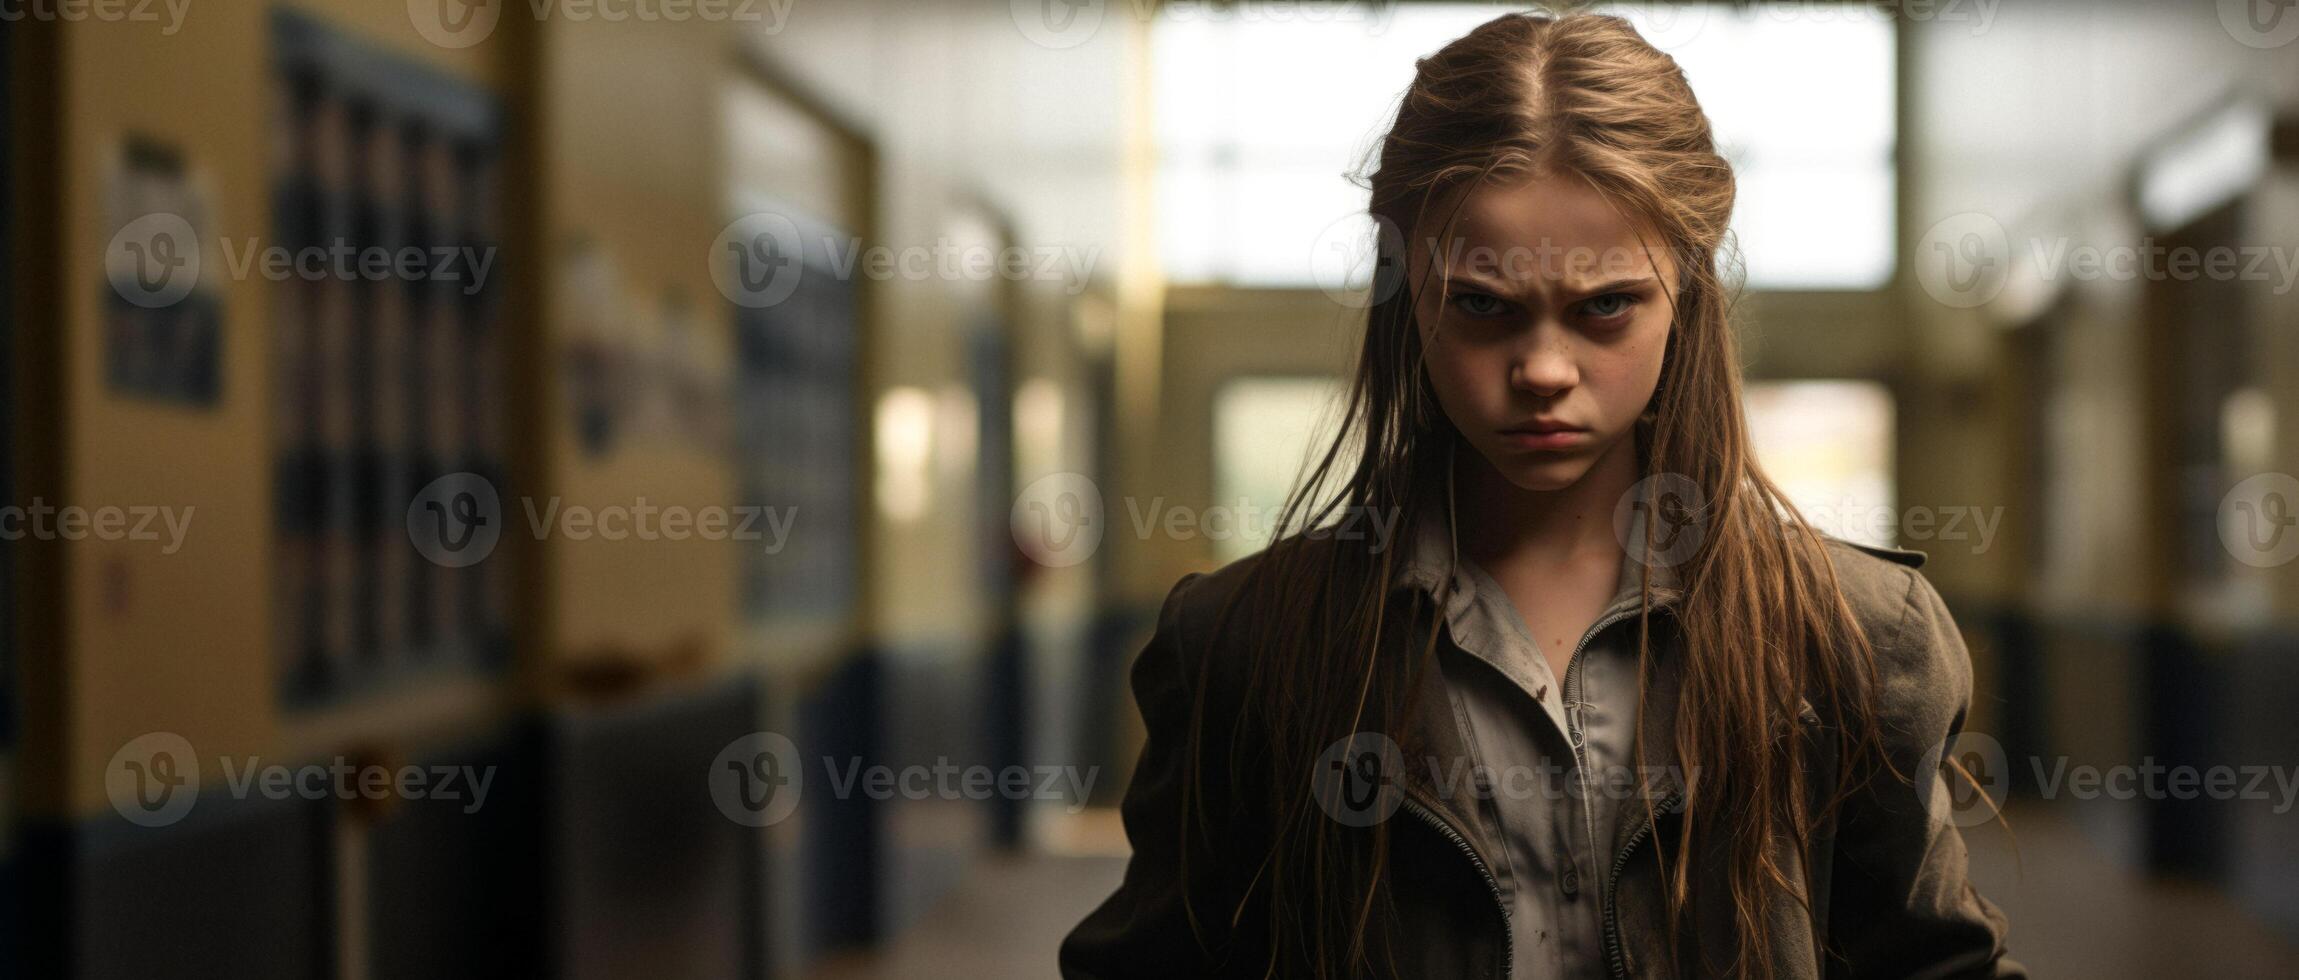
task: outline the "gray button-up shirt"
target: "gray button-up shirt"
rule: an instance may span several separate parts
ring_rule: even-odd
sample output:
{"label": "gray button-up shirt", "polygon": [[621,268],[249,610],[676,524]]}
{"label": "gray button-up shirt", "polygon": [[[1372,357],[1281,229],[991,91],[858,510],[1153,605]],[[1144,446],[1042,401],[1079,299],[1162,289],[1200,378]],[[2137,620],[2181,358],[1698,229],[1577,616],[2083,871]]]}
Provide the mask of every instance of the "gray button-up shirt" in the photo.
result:
{"label": "gray button-up shirt", "polygon": [[[1510,599],[1486,571],[1459,554],[1441,509],[1414,527],[1402,582],[1445,597],[1445,619],[1455,644],[1441,654],[1441,666],[1475,770],[1453,784],[1476,797],[1491,825],[1501,828],[1504,853],[1487,857],[1509,908],[1515,977],[1603,978],[1609,974],[1603,939],[1601,891],[1609,874],[1616,826],[1637,800],[1636,789],[1657,781],[1635,772],[1633,737],[1638,709],[1636,620],[1643,565],[1624,555],[1613,600],[1584,636],[1564,679],[1557,678]],[[1673,581],[1666,568],[1653,569],[1655,606],[1674,597]]]}

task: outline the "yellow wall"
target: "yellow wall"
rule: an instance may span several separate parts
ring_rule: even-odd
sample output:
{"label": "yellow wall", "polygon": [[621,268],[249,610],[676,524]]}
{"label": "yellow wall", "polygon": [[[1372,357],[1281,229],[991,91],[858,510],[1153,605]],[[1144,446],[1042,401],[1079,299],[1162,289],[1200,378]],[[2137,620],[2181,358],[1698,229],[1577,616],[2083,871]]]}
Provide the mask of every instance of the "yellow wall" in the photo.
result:
{"label": "yellow wall", "polygon": [[[31,639],[63,645],[51,661],[46,651],[27,657],[27,672],[54,664],[56,687],[35,682],[35,694],[62,693],[64,780],[28,780],[27,804],[34,812],[87,811],[105,805],[102,772],[113,751],[141,733],[158,730],[182,734],[204,757],[285,752],[270,650],[271,457],[269,433],[269,283],[259,278],[230,282],[214,238],[269,241],[269,7],[248,4],[198,7],[171,37],[150,24],[85,22],[48,30],[60,44],[55,92],[61,121],[59,224],[52,244],[61,257],[60,475],[62,498],[81,507],[165,505],[192,513],[183,548],[166,556],[152,542],[87,540],[60,544],[65,604],[59,635]],[[187,409],[113,397],[102,382],[103,256],[112,231],[105,201],[106,179],[128,134],[143,135],[180,148],[208,195],[213,223],[202,278],[220,285],[224,313],[220,397],[213,409]],[[423,42],[401,10],[345,1],[324,8],[378,43],[484,84],[493,69],[484,49],[451,53]]]}

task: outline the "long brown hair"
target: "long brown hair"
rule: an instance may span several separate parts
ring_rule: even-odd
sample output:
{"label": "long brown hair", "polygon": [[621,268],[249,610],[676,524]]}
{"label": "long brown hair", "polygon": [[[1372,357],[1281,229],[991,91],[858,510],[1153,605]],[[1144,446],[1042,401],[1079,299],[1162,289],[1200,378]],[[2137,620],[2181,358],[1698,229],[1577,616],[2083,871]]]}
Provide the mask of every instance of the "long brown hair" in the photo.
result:
{"label": "long brown hair", "polygon": [[[1338,430],[1280,512],[1280,533],[1231,600],[1257,610],[1241,628],[1252,649],[1241,718],[1205,718],[1202,690],[1191,731],[1193,804],[1184,818],[1205,825],[1202,754],[1213,723],[1232,727],[1223,772],[1262,774],[1261,785],[1231,785],[1229,797],[1265,803],[1269,845],[1239,906],[1214,913],[1265,938],[1266,973],[1297,969],[1320,978],[1396,971],[1386,822],[1354,829],[1327,817],[1313,799],[1313,765],[1327,745],[1358,732],[1407,732],[1417,687],[1434,662],[1439,616],[1408,632],[1418,607],[1387,601],[1404,561],[1395,549],[1353,548],[1311,533],[1346,514],[1376,515],[1411,530],[1442,480],[1459,436],[1430,391],[1404,273],[1415,236],[1447,236],[1454,216],[1433,214],[1479,180],[1563,171],[1583,176],[1676,256],[1679,281],[1667,292],[1673,319],[1658,387],[1636,434],[1642,475],[1676,474],[1700,488],[1702,545],[1676,568],[1687,591],[1676,611],[1683,682],[1674,724],[1676,759],[1690,774],[1673,854],[1721,857],[1730,894],[1694,894],[1686,860],[1664,869],[1668,935],[1682,936],[1693,903],[1724,902],[1737,929],[1734,975],[1771,975],[1772,908],[1784,895],[1806,904],[1813,855],[1786,867],[1772,848],[1784,840],[1806,847],[1878,746],[1871,706],[1875,656],[1839,590],[1826,547],[1758,466],[1746,427],[1730,305],[1738,277],[1724,267],[1735,180],[1679,67],[1617,16],[1510,13],[1493,19],[1420,61],[1369,179],[1369,210],[1379,227],[1372,300]],[[1792,728],[1805,699],[1830,723],[1839,791],[1818,808],[1805,795],[1820,744],[1762,735]],[[1641,654],[1653,643],[1649,586],[1637,621]],[[1249,718],[1269,736],[1250,745],[1235,736]]]}

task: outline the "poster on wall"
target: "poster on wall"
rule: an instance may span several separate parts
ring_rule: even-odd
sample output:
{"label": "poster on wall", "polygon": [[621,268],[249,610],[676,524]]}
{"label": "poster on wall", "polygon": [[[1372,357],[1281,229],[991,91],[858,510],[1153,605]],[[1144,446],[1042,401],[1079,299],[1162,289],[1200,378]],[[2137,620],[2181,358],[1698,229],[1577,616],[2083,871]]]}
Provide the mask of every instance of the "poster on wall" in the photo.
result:
{"label": "poster on wall", "polygon": [[199,407],[213,407],[220,396],[221,301],[215,275],[204,275],[202,242],[212,241],[208,190],[176,147],[133,135],[123,141],[105,185],[105,213],[111,236],[105,257],[104,358],[106,387],[119,395]]}
{"label": "poster on wall", "polygon": [[588,458],[605,458],[633,445],[682,448],[711,456],[727,452],[730,408],[728,368],[697,305],[677,286],[664,290],[654,302],[630,287],[612,253],[584,235],[569,239],[558,280],[561,295],[567,297],[560,371],[576,443]]}

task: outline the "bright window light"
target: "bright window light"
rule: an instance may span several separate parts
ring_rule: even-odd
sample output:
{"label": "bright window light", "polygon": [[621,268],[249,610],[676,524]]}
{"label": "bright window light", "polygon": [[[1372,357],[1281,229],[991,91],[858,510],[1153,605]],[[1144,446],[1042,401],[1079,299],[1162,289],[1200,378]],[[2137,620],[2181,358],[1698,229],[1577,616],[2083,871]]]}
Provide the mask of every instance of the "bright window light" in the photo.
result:
{"label": "bright window light", "polygon": [[[1225,562],[1249,555],[1269,544],[1277,516],[1286,497],[1313,464],[1312,453],[1322,453],[1331,434],[1342,391],[1338,381],[1325,378],[1279,377],[1248,377],[1226,382],[1215,398],[1215,498],[1202,525],[1218,559]],[[1337,465],[1354,464],[1352,457],[1337,461]]]}
{"label": "bright window light", "polygon": [[[1491,4],[1326,5],[1253,8],[1192,4],[1164,7],[1153,34],[1161,257],[1173,282],[1306,287],[1320,236],[1365,206],[1365,192],[1347,180],[1389,124],[1418,59],[1502,11]],[[1886,14],[1852,5],[1735,6],[1690,4],[1658,10],[1642,5],[1619,10],[1683,66],[1740,178],[1734,225],[1752,289],[1874,289],[1888,282],[1894,262],[1895,29]]]}
{"label": "bright window light", "polygon": [[[1790,381],[1748,384],[1743,399],[1760,465],[1818,531],[1856,543],[1891,546],[1903,535],[1894,494],[1894,400],[1882,384],[1862,381]],[[1906,528],[1912,538],[1929,532],[1929,516],[1922,527]]]}

